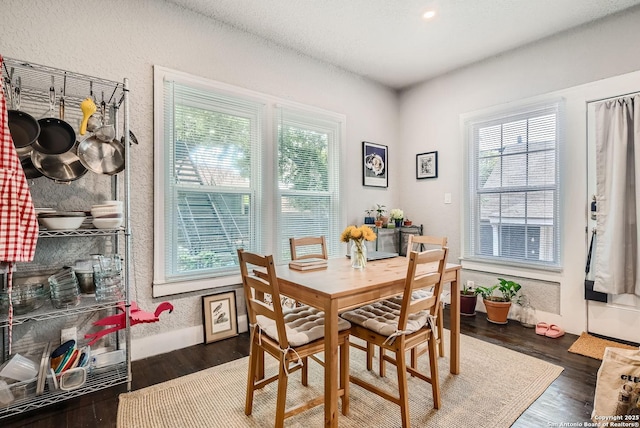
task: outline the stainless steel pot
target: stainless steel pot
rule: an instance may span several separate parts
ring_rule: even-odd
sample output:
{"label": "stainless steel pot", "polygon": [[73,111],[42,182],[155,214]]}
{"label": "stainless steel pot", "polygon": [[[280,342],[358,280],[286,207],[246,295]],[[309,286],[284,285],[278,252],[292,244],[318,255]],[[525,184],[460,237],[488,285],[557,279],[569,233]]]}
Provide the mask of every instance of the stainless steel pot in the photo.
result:
{"label": "stainless steel pot", "polygon": [[80,161],[76,153],[77,145],[70,150],[61,154],[47,154],[34,150],[31,152],[31,159],[33,166],[45,176],[59,183],[67,183],[79,179],[87,173],[87,169]]}
{"label": "stainless steel pot", "polygon": [[86,168],[96,173],[101,174],[113,175],[121,172],[124,168],[124,147],[122,143],[116,139],[106,142],[102,140],[94,134],[93,134],[79,143],[77,149],[77,154],[80,161]]}

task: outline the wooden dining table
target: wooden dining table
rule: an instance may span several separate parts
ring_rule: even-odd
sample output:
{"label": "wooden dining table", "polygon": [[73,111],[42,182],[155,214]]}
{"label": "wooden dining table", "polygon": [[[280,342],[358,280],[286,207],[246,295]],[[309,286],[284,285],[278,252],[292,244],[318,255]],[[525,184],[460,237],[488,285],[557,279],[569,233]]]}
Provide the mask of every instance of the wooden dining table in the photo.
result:
{"label": "wooden dining table", "polygon": [[[338,319],[339,313],[349,309],[397,295],[402,294],[407,270],[408,259],[402,256],[383,260],[369,261],[364,269],[355,269],[351,267],[351,261],[346,258],[330,259],[326,268],[312,271],[300,271],[291,269],[286,265],[276,266],[276,273],[278,278],[280,293],[298,301],[325,311],[325,427],[338,427]],[[457,375],[460,371],[460,313],[459,302],[460,264],[447,264],[444,279],[445,283],[450,283],[451,300],[450,313],[450,372]]]}

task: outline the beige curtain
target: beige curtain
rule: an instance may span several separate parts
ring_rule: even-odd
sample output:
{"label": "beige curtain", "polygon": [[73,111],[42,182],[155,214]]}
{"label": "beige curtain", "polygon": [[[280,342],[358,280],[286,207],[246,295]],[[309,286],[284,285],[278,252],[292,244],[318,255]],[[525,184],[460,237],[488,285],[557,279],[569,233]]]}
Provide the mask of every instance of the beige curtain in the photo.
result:
{"label": "beige curtain", "polygon": [[602,102],[596,106],[596,177],[598,213],[596,226],[597,232],[594,290],[611,294],[635,294],[640,296],[640,262],[637,245],[640,241],[640,230],[638,226],[640,218],[640,133],[640,95]]}

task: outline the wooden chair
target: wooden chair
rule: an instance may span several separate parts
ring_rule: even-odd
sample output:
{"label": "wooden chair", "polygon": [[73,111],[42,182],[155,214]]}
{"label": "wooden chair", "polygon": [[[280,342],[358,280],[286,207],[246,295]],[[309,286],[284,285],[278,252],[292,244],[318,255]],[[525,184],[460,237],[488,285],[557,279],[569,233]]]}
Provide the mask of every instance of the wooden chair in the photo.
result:
{"label": "wooden chair", "polygon": [[[447,246],[448,237],[409,235],[407,243],[407,256],[411,250],[422,251],[434,248],[443,248]],[[443,327],[444,320],[443,315],[444,302],[441,301],[440,307],[439,305],[436,323],[438,332],[437,340],[439,354],[440,358],[445,356],[445,348],[443,332],[444,328]],[[411,357],[415,359],[416,357],[413,352]]]}
{"label": "wooden chair", "polygon": [[[308,356],[323,364],[315,355],[324,351],[324,323],[322,311],[306,306],[284,311],[281,305],[268,305],[263,300],[265,294],[270,294],[275,302],[280,300],[279,287],[272,255],[263,256],[237,249],[250,326],[251,341],[250,348],[245,410],[245,415],[251,415],[253,406],[254,392],[275,381],[278,382],[276,405],[275,427],[283,427],[284,419],[316,406],[324,402],[324,395],[286,410],[286,394],[289,374],[302,368],[302,384],[306,386],[308,377]],[[349,406],[349,322],[341,319],[338,326],[340,332],[338,337],[340,365],[339,394],[342,404],[342,413],[348,416]],[[265,352],[278,360],[278,374],[264,378],[264,356]],[[260,275],[250,274],[248,265],[252,265],[262,271]]]}
{"label": "wooden chair", "polygon": [[[431,383],[434,408],[440,408],[441,402],[438,374],[438,361],[433,322],[439,304],[448,251],[447,247],[441,249],[428,250],[420,253],[414,251],[410,252],[404,291],[400,308],[388,300],[374,303],[343,313],[342,317],[352,322],[351,333],[352,335],[394,353],[394,357],[381,352],[381,358],[397,367],[399,396],[395,396],[355,376],[349,376],[352,382],[400,406],[403,427],[410,427],[407,379],[407,372],[413,376]],[[426,342],[428,346],[430,372],[429,376],[419,371],[413,363],[408,367],[406,363],[406,352]],[[413,292],[432,286],[433,290],[428,297],[415,298]],[[437,269],[431,269],[427,272],[418,269],[424,264],[432,266],[437,265]]]}
{"label": "wooden chair", "polygon": [[[291,256],[291,260],[298,260],[312,258],[317,258],[328,259],[326,239],[324,236],[310,237],[289,238]],[[301,247],[305,247],[305,250],[299,251]]]}

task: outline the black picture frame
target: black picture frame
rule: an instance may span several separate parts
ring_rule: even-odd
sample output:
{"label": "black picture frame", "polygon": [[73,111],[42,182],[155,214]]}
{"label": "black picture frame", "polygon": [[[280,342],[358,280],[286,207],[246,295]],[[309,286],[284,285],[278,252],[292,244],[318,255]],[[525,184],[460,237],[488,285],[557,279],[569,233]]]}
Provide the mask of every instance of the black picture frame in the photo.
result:
{"label": "black picture frame", "polygon": [[236,302],[234,290],[228,292],[205,296],[204,295],[202,300],[203,315],[204,343],[206,344],[238,335]]}
{"label": "black picture frame", "polygon": [[363,155],[363,185],[366,186],[388,188],[388,146],[365,141],[363,141],[363,147],[362,151]]}
{"label": "black picture frame", "polygon": [[416,155],[416,179],[438,178],[438,151],[433,151],[431,152],[421,153]]}

